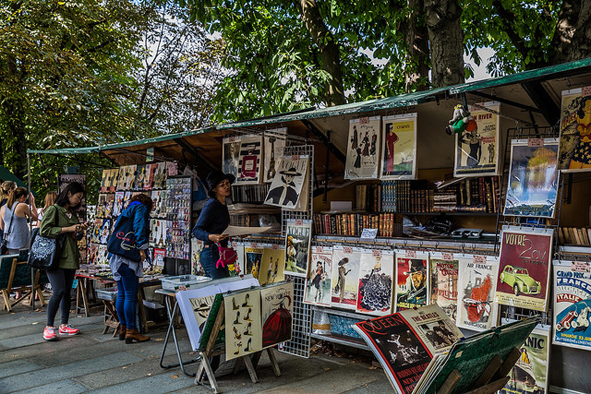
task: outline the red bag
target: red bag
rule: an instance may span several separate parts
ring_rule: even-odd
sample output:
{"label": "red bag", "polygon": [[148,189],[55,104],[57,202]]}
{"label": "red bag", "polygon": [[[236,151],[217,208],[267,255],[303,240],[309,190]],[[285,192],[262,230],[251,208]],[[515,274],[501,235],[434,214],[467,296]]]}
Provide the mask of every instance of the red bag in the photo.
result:
{"label": "red bag", "polygon": [[237,261],[238,257],[237,252],[233,248],[229,247],[224,247],[217,243],[219,252],[219,258],[216,264],[216,268],[220,268],[220,265],[223,269],[229,265],[233,264]]}

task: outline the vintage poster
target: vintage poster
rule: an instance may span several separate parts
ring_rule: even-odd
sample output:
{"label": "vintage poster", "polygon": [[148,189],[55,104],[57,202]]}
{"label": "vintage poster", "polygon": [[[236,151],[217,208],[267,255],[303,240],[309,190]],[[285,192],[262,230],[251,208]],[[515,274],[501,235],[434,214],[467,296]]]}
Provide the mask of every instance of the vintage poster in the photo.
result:
{"label": "vintage poster", "polygon": [[244,275],[248,274],[245,271],[246,267],[245,258],[245,247],[244,243],[238,243],[234,241],[233,240],[232,245],[232,246],[236,252],[238,257],[237,256],[237,260],[235,264],[239,269],[239,271],[240,275]]}
{"label": "vintage poster", "polygon": [[390,250],[375,250],[365,250],[361,253],[360,262],[358,287],[357,312],[383,316],[391,313],[392,309],[394,269],[394,253]]}
{"label": "vintage poster", "polygon": [[499,259],[498,282],[495,297],[495,301],[500,304],[519,307],[541,311],[546,311],[548,306],[547,302],[550,270],[550,263],[552,255],[552,237],[553,229],[533,228],[524,229],[519,227],[504,226],[501,235],[501,242]]}
{"label": "vintage poster", "polygon": [[331,305],[344,308],[355,310],[357,305],[359,270],[361,254],[360,249],[347,246],[333,247],[332,262]]}
{"label": "vintage poster", "polygon": [[454,173],[454,177],[469,176],[498,175],[499,139],[499,117],[497,114],[501,108],[499,102],[487,102],[483,104],[473,105],[469,108],[472,119],[469,121],[465,130],[455,135],[456,147]]}
{"label": "vintage poster", "polygon": [[143,190],[146,174],[146,166],[144,165],[137,165],[135,173],[135,178],[133,186],[132,185],[133,190]]}
{"label": "vintage poster", "polygon": [[109,183],[110,169],[106,169],[102,171],[102,174],[100,186],[100,191],[101,193],[105,193],[108,192],[109,185],[107,184]]}
{"label": "vintage poster", "polygon": [[586,87],[563,91],[562,94],[560,136],[560,151],[558,169],[565,171],[591,171],[591,87]]}
{"label": "vintage poster", "polygon": [[229,360],[262,350],[262,345],[261,302],[261,289],[255,289],[225,294],[224,296],[225,318],[226,360]]}
{"label": "vintage poster", "polygon": [[312,224],[310,220],[286,220],[286,227],[285,250],[285,264],[284,273],[296,276],[305,277],[308,270],[308,266],[310,247],[312,228]]}
{"label": "vintage poster", "polygon": [[117,218],[122,212],[123,210],[123,206],[124,192],[116,192],[113,206],[112,215],[113,218]]}
{"label": "vintage poster", "polygon": [[275,178],[278,170],[277,167],[279,159],[283,157],[284,148],[286,144],[287,134],[287,130],[286,126],[281,128],[273,129],[265,131],[264,136],[264,153],[263,180],[264,184],[270,182]]}
{"label": "vintage poster", "polygon": [[506,199],[503,214],[507,216],[528,216],[553,218],[557,199],[559,172],[557,168],[558,146],[558,140],[554,138],[546,138],[544,139],[519,139],[511,141],[511,157]]}
{"label": "vintage poster", "polygon": [[165,189],[166,187],[167,172],[166,163],[164,162],[160,162],[156,163],[153,164],[156,164],[156,168],[154,172],[154,183],[153,188],[156,189]]}
{"label": "vintage poster", "polygon": [[157,167],[155,163],[149,163],[151,164],[146,164],[145,169],[145,173],[143,187],[144,190],[152,190],[154,182],[154,176],[156,167]]}
{"label": "vintage poster", "polygon": [[277,245],[273,245],[272,247],[267,247],[263,249],[261,264],[258,278],[261,285],[271,284],[283,281],[284,277],[285,255],[285,250]]}
{"label": "vintage poster", "polygon": [[432,252],[430,256],[431,277],[430,280],[430,303],[439,305],[455,323],[457,316],[459,260],[451,253]]}
{"label": "vintage poster", "polygon": [[345,171],[344,175],[345,179],[378,179],[378,174],[381,138],[380,137],[380,116],[374,116],[349,120],[349,135],[347,143]]}
{"label": "vintage poster", "polygon": [[265,348],[287,341],[291,340],[292,336],[294,291],[293,282],[280,282],[264,287],[261,291],[261,306],[262,328],[262,346]]}
{"label": "vintage poster", "polygon": [[120,169],[116,168],[110,170],[109,177],[106,184],[108,192],[114,192],[117,190],[118,174],[119,170]]}
{"label": "vintage poster", "polygon": [[541,329],[537,328],[533,330],[519,350],[521,355],[509,373],[510,379],[504,387],[497,392],[500,394],[515,394],[528,393],[543,394],[548,393],[548,374],[550,343],[550,333],[549,329]]}
{"label": "vintage poster", "polygon": [[417,139],[417,113],[412,113],[408,114],[394,115],[382,117],[383,125],[383,133],[381,154],[380,175],[381,180],[389,180],[416,179],[417,164],[416,159]]}
{"label": "vintage poster", "polygon": [[238,176],[236,180],[236,185],[259,184],[261,180],[262,138],[260,135],[251,135],[249,136],[242,136],[240,140],[240,153],[238,167]]}
{"label": "vintage poster", "polygon": [[[161,218],[166,218],[166,190],[153,190],[151,193],[151,197],[153,201],[153,210],[151,214],[152,217]],[[124,201],[125,203],[125,198]]]}
{"label": "vintage poster", "polygon": [[483,331],[495,326],[497,322],[498,305],[494,301],[494,296],[497,282],[498,264],[498,258],[494,256],[470,255],[457,255],[459,262],[459,276],[458,315],[456,321],[457,326],[477,331]]}
{"label": "vintage poster", "polygon": [[395,251],[396,271],[396,282],[395,295],[396,299],[395,310],[400,311],[411,308],[424,306],[429,304],[428,291],[430,278],[429,271],[429,254],[408,250]]}
{"label": "vintage poster", "polygon": [[270,205],[286,208],[294,208],[300,205],[298,203],[302,195],[309,192],[309,188],[304,187],[308,178],[309,157],[305,155],[303,156],[290,156],[282,157],[277,164],[277,171],[275,176],[272,181],[264,203]]}
{"label": "vintage poster", "polygon": [[201,276],[205,276],[205,272],[200,262],[200,254],[204,247],[204,242],[194,237],[191,237],[191,259],[190,257],[191,265],[191,275]]}
{"label": "vintage poster", "polygon": [[331,296],[332,253],[332,247],[314,246],[311,253],[311,258],[308,271],[305,290],[304,303],[317,305],[330,306]]}
{"label": "vintage poster", "polygon": [[220,291],[214,284],[203,288],[178,292],[177,296],[179,307],[185,323],[193,351],[198,349],[202,331],[208,316],[216,294]]}
{"label": "vintage poster", "polygon": [[234,175],[237,180],[239,176],[240,145],[240,136],[230,136],[224,138],[223,141],[222,156],[223,154],[222,163],[222,171],[226,174],[230,174]]}
{"label": "vintage poster", "polygon": [[587,350],[591,350],[591,330],[589,329],[591,313],[591,270],[588,262],[559,260],[554,262],[554,278],[553,307],[554,317],[553,321],[554,329],[553,343],[559,345]]}
{"label": "vintage poster", "polygon": [[245,262],[245,270],[243,271],[245,275],[252,274],[254,278],[258,279],[259,275],[260,263],[261,263],[264,246],[258,244],[252,243],[250,244],[246,244],[244,248]]}

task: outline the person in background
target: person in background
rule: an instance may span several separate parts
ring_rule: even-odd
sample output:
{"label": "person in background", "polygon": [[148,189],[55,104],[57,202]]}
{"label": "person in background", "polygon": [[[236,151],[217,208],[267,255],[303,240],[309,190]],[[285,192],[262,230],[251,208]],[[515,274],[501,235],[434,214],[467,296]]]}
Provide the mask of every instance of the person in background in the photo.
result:
{"label": "person in background", "polygon": [[47,208],[44,212],[40,227],[40,235],[49,238],[57,238],[61,235],[65,234],[57,268],[46,272],[52,288],[52,294],[47,307],[47,325],[43,332],[43,339],[50,341],[58,338],[54,325],[54,321],[59,307],[61,315],[61,323],[59,327],[59,335],[75,335],[79,333],[79,329],[73,328],[69,323],[69,317],[71,301],[70,293],[80,258],[76,241],[84,236],[84,231],[89,227],[91,222],[79,223],[77,216],[74,211],[80,207],[85,192],[83,187],[80,183],[74,182],[67,185],[57,197],[54,204]]}
{"label": "person in background", "polygon": [[43,216],[43,212],[47,210],[48,208],[54,204],[58,194],[54,191],[51,191],[46,194],[44,201],[44,205],[42,208],[38,208],[37,212],[38,216],[38,218],[37,222],[33,223],[34,228],[35,227],[39,227],[41,223]]}
{"label": "person in background", "polygon": [[210,198],[207,201],[201,213],[193,230],[193,235],[204,242],[205,244],[200,256],[200,262],[207,276],[216,279],[229,277],[228,267],[217,267],[217,262],[219,259],[219,251],[217,244],[226,247],[228,242],[227,237],[223,232],[230,223],[230,215],[226,204],[226,200],[231,194],[231,185],[235,179],[234,175],[230,174],[225,174],[221,171],[217,170],[209,173],[206,180],[209,189],[208,193]]}
{"label": "person in background", "polygon": [[116,302],[116,308],[120,323],[119,330],[119,339],[128,344],[147,341],[151,338],[141,334],[136,327],[137,313],[137,296],[139,288],[139,278],[143,276],[143,262],[146,258],[146,252],[149,240],[149,214],[153,207],[153,202],[151,198],[143,194],[137,194],[131,198],[128,206],[118,218],[108,242],[109,264],[117,285],[118,292]]}
{"label": "person in background", "polygon": [[[8,199],[8,197],[11,191],[15,190],[17,186],[15,182],[11,181],[5,181],[0,184],[0,208],[2,208],[6,203]],[[3,235],[3,231],[0,227],[0,240],[2,240]]]}
{"label": "person in background", "polygon": [[[20,187],[10,192],[9,196],[5,205],[0,208],[0,228],[4,232],[3,237],[5,237],[8,250],[8,254],[18,254],[21,249],[25,249],[29,247],[30,237],[29,227],[27,223],[28,219],[37,220],[37,209],[35,205],[35,201],[33,196],[25,187]],[[30,207],[26,202],[30,195]]]}

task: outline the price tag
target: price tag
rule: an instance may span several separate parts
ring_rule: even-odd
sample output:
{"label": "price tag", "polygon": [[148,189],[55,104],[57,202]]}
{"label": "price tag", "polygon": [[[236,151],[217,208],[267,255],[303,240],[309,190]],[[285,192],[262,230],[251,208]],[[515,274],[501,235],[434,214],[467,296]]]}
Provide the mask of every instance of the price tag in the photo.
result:
{"label": "price tag", "polygon": [[301,219],[296,219],[295,221],[295,225],[298,226],[302,226],[303,224],[303,220]]}
{"label": "price tag", "polygon": [[405,257],[408,258],[416,258],[416,251],[412,250],[406,250],[405,253]]}
{"label": "price tag", "polygon": [[442,252],[442,259],[445,261],[452,261],[453,259],[453,254],[451,253],[446,252]]}
{"label": "price tag", "polygon": [[300,159],[300,155],[292,155],[291,158],[294,161],[299,161]]}
{"label": "price tag", "polygon": [[232,241],[232,247],[235,248],[237,247],[237,242],[236,241]]}
{"label": "price tag", "polygon": [[182,285],[178,287],[177,291],[186,291],[187,289],[188,288],[184,285]]}
{"label": "price tag", "polygon": [[591,86],[585,86],[587,87],[583,87],[582,90],[581,95],[584,97],[591,95]]}
{"label": "price tag", "polygon": [[352,247],[348,246],[344,246],[343,248],[343,252],[346,253],[352,253],[353,251]]}
{"label": "price tag", "polygon": [[234,142],[235,141],[235,137],[234,136],[230,136],[228,139],[229,142]]}
{"label": "price tag", "polygon": [[543,147],[544,145],[544,140],[541,138],[529,138],[528,141],[528,147]]}
{"label": "price tag", "polygon": [[590,268],[589,267],[589,263],[585,262],[578,261],[574,261],[572,265],[571,270],[577,272],[589,272]]}
{"label": "price tag", "polygon": [[273,244],[272,247],[273,250],[277,250],[279,249],[279,245],[275,244]]}
{"label": "price tag", "polygon": [[258,244],[256,243],[251,243],[251,248],[256,249],[258,248]]}
{"label": "price tag", "polygon": [[377,235],[378,231],[378,229],[372,229],[364,228],[360,237],[360,238],[365,239],[375,239]]}
{"label": "price tag", "polygon": [[364,118],[360,118],[360,124],[365,124],[369,123],[369,117],[362,117]]}
{"label": "price tag", "polygon": [[372,250],[372,256],[377,258],[381,258],[382,256],[382,251],[380,250]]}
{"label": "price tag", "polygon": [[485,264],[486,262],[486,256],[480,255],[474,255],[473,258],[473,263],[476,264]]}
{"label": "price tag", "polygon": [[321,246],[316,246],[316,250],[315,248],[316,253],[323,253],[323,247]]}

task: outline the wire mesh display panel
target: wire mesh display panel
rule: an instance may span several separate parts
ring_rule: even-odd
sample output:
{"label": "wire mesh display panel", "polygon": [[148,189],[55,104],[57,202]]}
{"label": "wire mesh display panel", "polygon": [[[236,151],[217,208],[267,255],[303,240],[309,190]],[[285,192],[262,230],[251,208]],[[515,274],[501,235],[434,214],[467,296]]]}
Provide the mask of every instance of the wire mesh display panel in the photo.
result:
{"label": "wire mesh display panel", "polygon": [[305,286],[305,278],[289,275],[285,275],[287,280],[291,280],[294,286],[293,325],[292,340],[287,342],[281,343],[278,347],[279,351],[289,354],[309,358],[310,354],[311,338],[311,309],[309,305],[303,303]]}
{"label": "wire mesh display panel", "polygon": [[301,156],[308,155],[309,159],[308,181],[309,185],[308,191],[309,195],[309,200],[308,209],[305,211],[297,211],[286,209],[282,209],[282,234],[286,235],[286,226],[288,220],[313,220],[313,185],[314,163],[314,145],[292,145],[284,148],[284,156]]}

